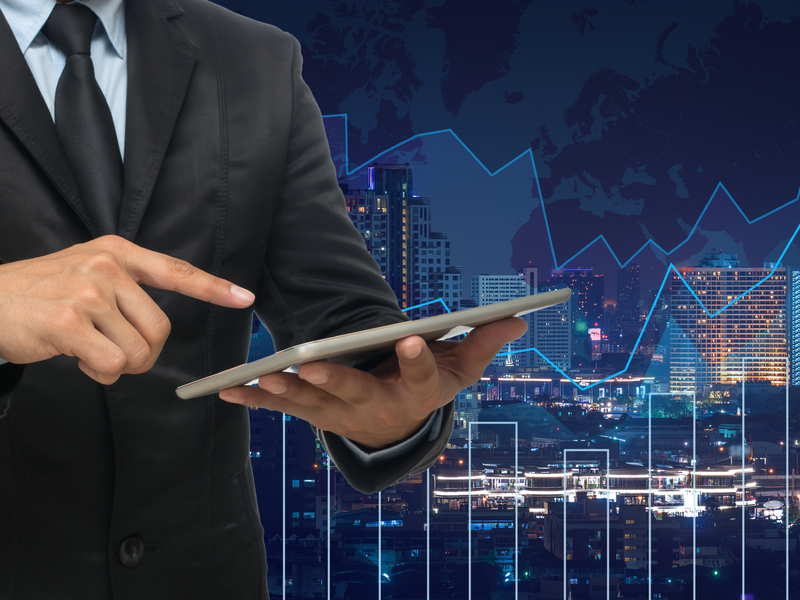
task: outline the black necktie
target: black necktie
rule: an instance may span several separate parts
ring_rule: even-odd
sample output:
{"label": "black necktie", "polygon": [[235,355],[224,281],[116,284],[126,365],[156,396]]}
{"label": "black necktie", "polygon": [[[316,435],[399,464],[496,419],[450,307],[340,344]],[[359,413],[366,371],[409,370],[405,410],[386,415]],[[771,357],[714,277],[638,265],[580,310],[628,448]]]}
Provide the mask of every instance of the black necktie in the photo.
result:
{"label": "black necktie", "polygon": [[66,55],[66,64],[57,84],[55,102],[55,126],[85,204],[99,235],[117,234],[123,177],[122,161],[110,109],[95,78],[90,52],[91,39],[97,17],[89,8],[80,4],[57,4],[42,29],[49,40]]}

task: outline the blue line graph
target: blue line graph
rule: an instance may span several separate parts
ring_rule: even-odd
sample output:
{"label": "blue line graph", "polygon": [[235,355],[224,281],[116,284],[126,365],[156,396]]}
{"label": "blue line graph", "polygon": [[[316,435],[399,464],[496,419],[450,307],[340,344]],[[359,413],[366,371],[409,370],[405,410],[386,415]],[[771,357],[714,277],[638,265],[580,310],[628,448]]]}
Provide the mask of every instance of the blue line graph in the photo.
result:
{"label": "blue line graph", "polygon": [[[566,372],[556,365],[540,351],[534,347],[498,354],[499,357],[526,352],[535,352],[555,370],[580,389],[584,390],[592,388],[627,372],[646,329],[654,312],[656,305],[665,285],[669,279],[670,271],[674,271],[710,319],[715,317],[774,275],[775,270],[779,267],[784,256],[800,231],[800,225],[798,225],[778,259],[768,274],[759,281],[712,314],[706,307],[676,267],[671,262],[668,268],[635,343],[632,351],[623,369],[594,383],[583,385],[569,376]],[[410,310],[424,305],[419,305],[404,310]],[[425,303],[429,304],[436,301]]]}
{"label": "blue line graph", "polygon": [[476,162],[489,176],[493,177],[526,156],[530,158],[538,191],[553,261],[556,269],[562,268],[598,242],[605,244],[618,266],[625,268],[637,255],[650,246],[654,247],[667,256],[671,255],[689,241],[712,202],[715,196],[720,190],[725,193],[748,224],[753,224],[800,200],[800,187],[796,197],[780,206],[754,219],[749,218],[721,182],[716,187],[698,218],[684,240],[669,251],[664,249],[656,241],[648,240],[623,263],[613,250],[603,234],[598,236],[579,251],[559,264],[554,248],[552,237],[533,153],[530,149],[525,150],[493,173],[459,137],[452,129],[446,129],[417,134],[382,151],[360,165],[350,170],[349,165],[349,152],[347,122],[347,113],[342,114],[324,115],[323,118],[343,118],[345,122],[345,171],[347,175],[352,175],[374,162],[380,157],[416,139],[443,134],[450,134],[469,154]]}
{"label": "blue line graph", "polygon": [[[349,176],[374,162],[380,157],[415,139],[440,134],[450,134],[474,159],[489,176],[494,176],[526,156],[530,157],[538,192],[554,265],[558,269],[562,268],[597,242],[603,242],[620,268],[624,268],[640,253],[650,245],[669,256],[690,240],[719,190],[725,193],[748,224],[753,224],[800,200],[800,188],[795,198],[768,212],[754,219],[749,218],[721,182],[716,187],[698,218],[684,240],[668,251],[652,240],[648,240],[632,255],[623,264],[602,233],[578,252],[559,265],[555,252],[541,188],[533,154],[529,148],[495,171],[490,171],[474,153],[458,136],[452,129],[446,129],[417,134],[379,153],[359,166],[349,169],[347,114],[323,115],[323,118],[345,118],[345,171]],[[684,278],[673,263],[669,265],[629,357],[623,369],[594,383],[583,385],[569,376],[566,372],[555,364],[535,347],[499,354],[498,357],[525,352],[535,352],[556,371],[580,389],[589,389],[625,373],[628,369],[654,312],[659,298],[670,276],[670,271],[674,271],[707,315],[712,319],[773,276],[791,245],[800,231],[800,225],[798,225],[769,273],[759,281],[712,314]],[[437,302],[445,303],[439,299],[405,309],[409,310]]]}
{"label": "blue line graph", "polygon": [[674,271],[707,315],[712,319],[716,316],[773,276],[784,256],[800,231],[800,225],[798,225],[778,259],[768,274],[755,284],[743,292],[713,314],[709,311],[682,275],[671,262],[669,266],[651,307],[624,368],[618,372],[595,383],[583,386],[570,377],[545,356],[536,348],[526,349],[534,351],[550,365],[580,389],[588,389],[620,375],[627,371],[639,346],[644,333],[649,323],[664,287],[670,276],[670,271]]}
{"label": "blue line graph", "polygon": [[450,310],[442,298],[430,301],[416,305],[403,309],[402,308],[402,312],[404,312],[419,308],[433,304],[437,303],[441,303],[447,313],[451,312]]}

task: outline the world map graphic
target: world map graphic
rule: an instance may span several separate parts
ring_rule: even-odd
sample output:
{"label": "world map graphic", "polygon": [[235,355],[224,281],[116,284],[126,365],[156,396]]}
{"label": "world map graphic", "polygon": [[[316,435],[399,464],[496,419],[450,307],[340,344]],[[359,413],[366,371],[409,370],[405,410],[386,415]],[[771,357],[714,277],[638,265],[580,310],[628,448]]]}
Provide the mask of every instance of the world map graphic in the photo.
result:
{"label": "world map graphic", "polygon": [[[798,113],[800,109],[800,19],[794,3],[670,2],[443,2],[305,2],[225,3],[230,7],[281,27],[300,39],[304,57],[304,74],[325,115],[346,115],[349,168],[371,160],[390,161],[383,151],[422,133],[450,129],[492,173],[528,149],[532,150],[558,263],[576,254],[601,233],[623,262],[650,239],[668,252],[686,240],[720,181],[750,221],[797,198],[798,191]],[[475,235],[475,227],[452,222],[454,202],[478,212],[493,205],[514,214],[514,222],[490,237],[508,247],[495,269],[518,269],[523,261],[548,262],[543,254],[539,193],[529,167],[518,169],[519,182],[492,181],[488,189],[472,181],[486,176],[476,160],[427,190],[421,185],[443,171],[459,145],[426,138],[400,147],[394,157],[415,165],[416,193],[432,197],[434,214],[451,236],[466,226],[464,237]],[[719,221],[707,224],[692,247],[735,243],[745,259],[760,262],[778,245],[780,235],[764,240],[746,233],[738,213],[727,208]],[[478,190],[495,198],[475,193],[448,199],[442,188]],[[460,256],[467,272],[472,262],[484,269],[482,261],[463,248]],[[333,145],[344,127],[328,122]],[[354,186],[363,182],[363,172],[352,173]],[[339,156],[340,174],[345,176],[343,155]]]}

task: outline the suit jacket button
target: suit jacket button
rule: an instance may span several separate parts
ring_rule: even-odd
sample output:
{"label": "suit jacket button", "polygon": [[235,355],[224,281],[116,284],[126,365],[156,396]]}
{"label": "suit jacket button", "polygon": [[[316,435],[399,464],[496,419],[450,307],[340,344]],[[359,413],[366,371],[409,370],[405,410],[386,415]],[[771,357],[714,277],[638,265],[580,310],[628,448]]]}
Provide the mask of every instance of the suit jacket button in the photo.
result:
{"label": "suit jacket button", "polygon": [[144,553],[145,549],[142,540],[136,537],[129,537],[122,541],[119,551],[119,558],[123,566],[130,568],[138,566],[144,558]]}

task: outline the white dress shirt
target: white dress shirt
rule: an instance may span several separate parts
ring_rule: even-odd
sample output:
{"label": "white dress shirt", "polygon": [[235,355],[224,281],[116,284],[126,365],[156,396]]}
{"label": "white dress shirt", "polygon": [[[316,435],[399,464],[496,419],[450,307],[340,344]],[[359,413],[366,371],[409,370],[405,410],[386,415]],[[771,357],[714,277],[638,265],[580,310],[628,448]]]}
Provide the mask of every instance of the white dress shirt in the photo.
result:
{"label": "white dress shirt", "polygon": [[[110,108],[120,148],[121,155],[124,159],[127,80],[127,69],[125,23],[123,0],[80,0],[98,16],[91,44],[91,56],[97,81]],[[56,87],[66,61],[64,54],[48,40],[41,30],[56,4],[56,0],[0,0],[0,7],[16,39],[53,118]]]}
{"label": "white dress shirt", "polygon": [[[127,86],[127,46],[123,0],[76,0],[90,8],[98,17],[91,43],[91,56],[97,81],[110,108],[123,160],[124,156]],[[0,7],[16,39],[53,118],[56,87],[66,61],[64,54],[40,31],[56,4],[56,0],[0,0]],[[398,456],[426,440],[436,440],[441,429],[443,408],[433,413],[421,430],[411,437],[389,448],[368,453],[346,438],[341,438],[351,451],[366,462],[390,459]],[[0,364],[7,362],[0,357]]]}

